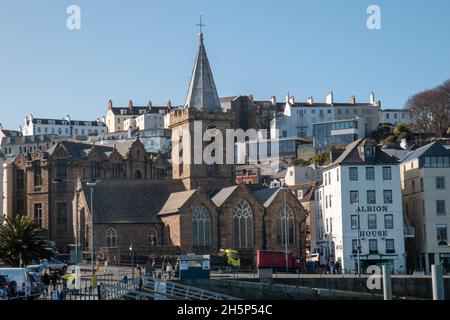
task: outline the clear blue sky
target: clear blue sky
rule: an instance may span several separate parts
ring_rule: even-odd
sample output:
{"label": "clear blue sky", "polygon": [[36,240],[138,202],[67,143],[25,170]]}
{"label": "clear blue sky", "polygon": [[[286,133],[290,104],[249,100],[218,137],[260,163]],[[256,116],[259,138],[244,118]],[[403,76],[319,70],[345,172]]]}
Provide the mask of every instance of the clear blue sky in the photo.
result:
{"label": "clear blue sky", "polygon": [[[107,102],[111,97],[115,105],[126,105],[130,98],[137,104],[145,104],[150,99],[156,104],[164,104],[170,99],[176,106],[184,102],[198,43],[198,13],[203,11],[205,27],[205,43],[220,96],[251,94],[257,99],[268,99],[272,94],[283,100],[287,90],[299,100],[304,100],[311,95],[318,101],[323,101],[328,90],[333,89],[337,100],[346,101],[354,93],[358,100],[368,101],[369,92],[373,90],[385,109],[402,107],[409,96],[417,91],[435,86],[450,77],[450,1],[364,0],[265,1],[261,0],[72,0],[1,0],[0,5],[0,122],[12,129],[18,128],[26,114],[42,117],[60,117],[69,114],[74,118],[93,119],[106,114]],[[369,31],[366,26],[367,8],[371,3],[381,6],[382,30]],[[70,31],[66,28],[67,8],[71,3],[81,6],[81,31]]]}

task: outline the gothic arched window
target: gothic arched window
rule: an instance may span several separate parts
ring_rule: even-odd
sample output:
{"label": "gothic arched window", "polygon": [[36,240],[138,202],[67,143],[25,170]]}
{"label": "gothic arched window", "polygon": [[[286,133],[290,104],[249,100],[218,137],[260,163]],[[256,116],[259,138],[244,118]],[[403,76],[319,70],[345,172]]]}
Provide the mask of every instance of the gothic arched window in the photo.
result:
{"label": "gothic arched window", "polygon": [[158,245],[158,234],[155,228],[150,228],[147,233],[147,237],[148,245],[153,247]]}
{"label": "gothic arched window", "polygon": [[211,217],[209,213],[208,209],[203,206],[199,206],[194,209],[192,216],[192,236],[193,246],[201,247],[206,246],[211,246]]}
{"label": "gothic arched window", "polygon": [[106,239],[107,247],[116,247],[118,242],[117,231],[113,228],[109,228],[106,233]]}
{"label": "gothic arched window", "polygon": [[238,248],[254,248],[254,226],[253,211],[251,207],[247,201],[241,199],[237,204],[234,210],[233,222],[234,228],[234,246]]}
{"label": "gothic arched window", "polygon": [[288,205],[282,205],[279,209],[278,227],[277,238],[279,244],[285,245],[287,238],[289,244],[294,244],[294,216],[292,208]]}

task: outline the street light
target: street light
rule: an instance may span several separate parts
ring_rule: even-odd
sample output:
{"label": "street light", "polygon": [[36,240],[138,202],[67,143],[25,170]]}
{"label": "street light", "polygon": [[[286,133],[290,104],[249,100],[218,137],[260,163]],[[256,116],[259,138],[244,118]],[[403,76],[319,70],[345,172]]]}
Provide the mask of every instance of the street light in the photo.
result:
{"label": "street light", "polygon": [[95,266],[94,243],[93,236],[94,238],[93,227],[94,220],[93,218],[94,210],[93,199],[94,187],[101,181],[97,180],[89,181],[86,185],[90,187],[91,202],[90,215],[90,246],[89,244],[91,251],[91,266],[92,274],[95,274]]}
{"label": "street light", "polygon": [[131,259],[132,273],[132,282],[134,285],[134,258],[133,245],[131,242],[129,249],[129,255]]}

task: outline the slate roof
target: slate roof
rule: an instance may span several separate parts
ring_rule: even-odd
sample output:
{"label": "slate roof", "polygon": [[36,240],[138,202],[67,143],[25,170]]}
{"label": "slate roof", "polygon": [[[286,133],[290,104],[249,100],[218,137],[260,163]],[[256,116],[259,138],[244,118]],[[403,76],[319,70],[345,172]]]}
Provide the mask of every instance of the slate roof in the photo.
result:
{"label": "slate roof", "polygon": [[[392,164],[398,164],[399,162],[395,159],[387,154],[388,153],[383,152],[381,148],[368,139],[358,139],[347,146],[345,150],[335,161],[331,163],[331,166],[340,165],[361,165],[365,164],[369,165]],[[359,146],[372,145],[376,148],[375,156],[366,159],[365,157],[360,155],[358,148]]]}
{"label": "slate roof", "polygon": [[206,51],[203,42],[203,35],[201,32],[198,52],[193,70],[187,95],[185,103],[185,107],[190,108],[195,108],[205,112],[222,111],[220,102],[213,76],[206,53]]}
{"label": "slate roof", "polygon": [[47,150],[47,153],[52,156],[56,150],[59,145],[63,146],[67,150],[70,155],[71,159],[85,159],[92,150],[93,147],[95,150],[106,155],[107,152],[113,152],[113,147],[95,145],[82,143],[78,142],[68,141],[60,141]]}
{"label": "slate roof", "polygon": [[85,120],[75,120],[57,119],[37,118],[33,118],[32,121],[33,124],[38,124],[39,120],[39,124],[46,125],[58,125],[79,126],[85,126],[102,127],[106,127],[106,124],[100,121],[94,121],[96,120],[91,121]]}
{"label": "slate roof", "polygon": [[179,210],[190,198],[196,191],[196,189],[195,189],[193,190],[192,190],[177,192],[171,194],[162,208],[159,212],[158,215],[162,215],[166,214],[175,213],[179,212]]}
{"label": "slate roof", "polygon": [[253,192],[254,195],[258,200],[265,208],[269,207],[272,202],[276,197],[280,191],[282,189],[280,188],[272,188],[268,189],[263,189]]}
{"label": "slate roof", "polygon": [[403,158],[402,157],[401,162],[406,162],[420,157],[427,154],[438,155],[450,155],[450,151],[444,147],[441,143],[435,141],[426,145],[415,150],[411,153],[410,153]]}
{"label": "slate roof", "polygon": [[112,111],[114,115],[132,115],[137,116],[148,113],[159,113],[160,110],[166,110],[168,106],[152,106],[151,109],[147,106],[132,106],[131,108],[127,107],[114,107],[110,110]]}
{"label": "slate roof", "polygon": [[[98,183],[94,188],[94,223],[162,223],[158,215],[172,193],[177,192],[184,191],[185,188],[181,180],[127,180],[105,180]],[[82,182],[83,186],[83,191],[90,207],[90,187],[86,185],[86,182]]]}

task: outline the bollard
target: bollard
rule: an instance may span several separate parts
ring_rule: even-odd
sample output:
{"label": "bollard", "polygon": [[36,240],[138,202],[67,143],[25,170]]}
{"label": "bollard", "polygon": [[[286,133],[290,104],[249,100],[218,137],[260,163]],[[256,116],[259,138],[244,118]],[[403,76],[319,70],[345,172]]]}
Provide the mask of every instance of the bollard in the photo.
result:
{"label": "bollard", "polygon": [[432,282],[433,300],[445,300],[444,293],[443,270],[443,265],[432,265]]}
{"label": "bollard", "polygon": [[387,265],[383,265],[382,267],[383,285],[384,300],[392,300],[392,286],[390,270],[389,270]]}

